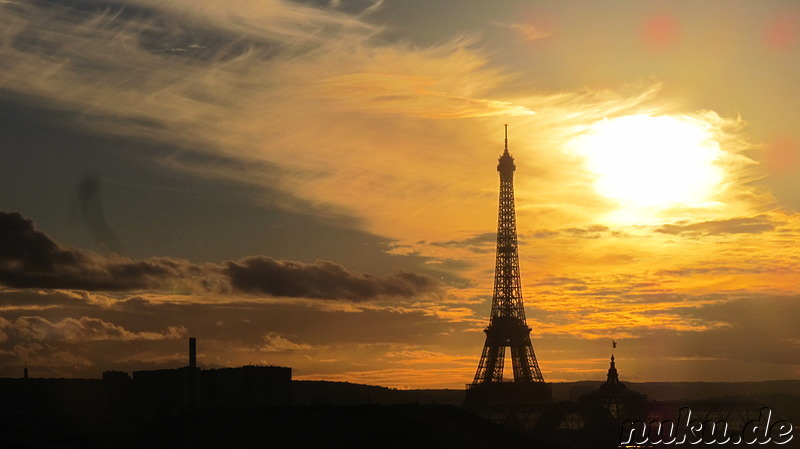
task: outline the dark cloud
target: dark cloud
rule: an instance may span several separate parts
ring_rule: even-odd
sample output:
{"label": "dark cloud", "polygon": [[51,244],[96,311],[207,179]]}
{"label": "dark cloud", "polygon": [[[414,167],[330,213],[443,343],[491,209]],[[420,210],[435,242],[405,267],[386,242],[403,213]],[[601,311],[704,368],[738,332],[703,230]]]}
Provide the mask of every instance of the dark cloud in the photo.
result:
{"label": "dark cloud", "polygon": [[386,276],[376,276],[351,271],[338,264],[322,260],[312,263],[278,260],[262,256],[257,256],[216,264],[197,265],[182,259],[156,257],[139,260],[113,255],[105,256],[77,249],[65,249],[41,232],[35,229],[33,222],[17,213],[0,212],[0,285],[23,288],[66,288],[99,291],[164,290],[174,292],[200,292],[223,293],[233,291],[273,296],[300,297],[327,299],[369,300],[387,296],[398,297],[410,297],[435,290],[438,284],[432,277],[401,270]]}
{"label": "dark cloud", "polygon": [[18,340],[26,341],[49,342],[61,341],[70,342],[78,342],[112,340],[122,341],[178,339],[183,337],[187,330],[181,326],[172,326],[162,332],[133,332],[119,325],[95,317],[67,318],[54,322],[40,316],[21,316],[14,321],[4,320],[0,321],[0,329],[7,337],[12,336]]}
{"label": "dark cloud", "polygon": [[[687,321],[698,320],[702,322],[723,322],[727,325],[712,328],[702,332],[674,332],[667,330],[654,330],[630,341],[633,351],[647,352],[649,347],[660,356],[679,357],[696,357],[702,361],[694,363],[683,363],[683,369],[690,370],[688,378],[719,378],[721,370],[733,370],[731,378],[743,380],[771,378],[776,379],[796,378],[797,367],[800,362],[800,329],[796,325],[800,317],[800,296],[749,295],[748,296],[719,301],[699,307],[673,309],[673,313],[683,316]],[[687,304],[704,299],[724,299],[725,294],[706,297],[686,297]],[[716,361],[702,362],[703,358]]]}
{"label": "dark cloud", "polygon": [[738,234],[757,234],[774,230],[777,225],[767,215],[760,215],[755,217],[746,217],[723,220],[718,220],[687,224],[667,224],[656,229],[656,232],[675,235],[684,234],[709,235]]}
{"label": "dark cloud", "polygon": [[0,353],[0,365],[4,366],[6,375],[12,375],[17,376],[21,374],[21,366],[25,365],[31,368],[34,376],[51,377],[62,377],[77,370],[85,370],[86,374],[91,373],[92,377],[96,377],[96,370],[91,369],[93,364],[88,358],[69,351],[58,345],[36,342],[22,342],[14,345],[11,351]]}
{"label": "dark cloud", "polygon": [[127,290],[157,288],[168,279],[182,277],[196,270],[188,261],[168,258],[152,258],[139,261],[117,256],[104,257],[87,251],[63,248],[44,233],[36,229],[33,222],[17,213],[0,212],[0,282],[6,286],[26,288],[69,288],[89,290]]}
{"label": "dark cloud", "polygon": [[496,243],[496,232],[490,232],[488,233],[481,233],[469,238],[461,240],[437,241],[429,243],[432,245],[442,247],[448,247],[463,248],[471,251],[475,253],[485,253],[494,251],[493,245]]}
{"label": "dark cloud", "polygon": [[0,260],[2,264],[3,271],[14,269],[21,271],[46,272],[52,271],[55,266],[63,264],[76,264],[80,259],[80,255],[72,252],[63,250],[45,234],[36,230],[32,221],[23,217],[18,213],[10,213],[0,212]]}
{"label": "dark cloud", "polygon": [[75,292],[47,290],[37,291],[33,295],[27,290],[4,290],[0,289],[0,308],[5,308],[12,309],[23,304],[29,307],[37,307],[41,308],[54,307],[72,307],[89,304],[91,302],[87,292]]}
{"label": "dark cloud", "polygon": [[381,277],[352,272],[342,266],[332,262],[319,260],[311,264],[292,261],[279,261],[267,257],[255,256],[232,262],[226,262],[225,273],[229,276],[231,284],[237,290],[253,293],[266,294],[271,296],[308,297],[326,299],[348,299],[356,301],[374,299],[381,296],[393,296],[410,297],[431,290],[436,285],[430,277],[399,270],[391,275]]}

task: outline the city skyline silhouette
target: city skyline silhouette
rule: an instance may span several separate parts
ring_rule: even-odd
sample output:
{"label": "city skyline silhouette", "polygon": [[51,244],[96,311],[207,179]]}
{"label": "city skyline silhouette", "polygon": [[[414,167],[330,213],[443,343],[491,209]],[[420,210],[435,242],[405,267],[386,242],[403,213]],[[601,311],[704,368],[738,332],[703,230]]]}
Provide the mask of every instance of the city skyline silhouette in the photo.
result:
{"label": "city skyline silhouette", "polygon": [[[203,369],[198,362],[196,337],[189,338],[185,367],[134,372],[104,371],[101,379],[55,379],[29,377],[26,367],[23,378],[0,378],[0,389],[5,405],[0,411],[0,440],[4,447],[51,447],[55,445],[101,448],[190,448],[247,447],[265,442],[282,447],[406,447],[430,444],[448,447],[479,445],[613,448],[627,444],[642,445],[675,439],[706,442],[733,441],[728,447],[742,440],[774,441],[782,447],[794,448],[792,422],[800,418],[796,393],[800,381],[746,383],[661,383],[627,384],[621,380],[612,354],[606,381],[548,384],[548,397],[527,395],[525,388],[539,384],[522,382],[490,383],[464,390],[399,390],[344,382],[293,381],[290,367],[252,366]],[[695,433],[688,425],[716,423],[722,430],[712,433]],[[666,427],[647,430],[653,419],[661,419]],[[486,387],[515,387],[516,396],[501,388]],[[657,400],[633,388],[645,390]],[[765,408],[764,399],[774,404]]]}

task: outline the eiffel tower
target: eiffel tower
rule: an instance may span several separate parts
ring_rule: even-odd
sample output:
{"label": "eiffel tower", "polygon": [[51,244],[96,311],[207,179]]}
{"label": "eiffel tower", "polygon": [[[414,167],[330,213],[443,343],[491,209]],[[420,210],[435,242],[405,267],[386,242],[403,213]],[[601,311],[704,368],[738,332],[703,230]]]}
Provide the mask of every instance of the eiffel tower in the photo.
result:
{"label": "eiffel tower", "polygon": [[[485,330],[486,340],[478,367],[473,382],[467,386],[465,405],[478,405],[490,403],[524,403],[552,401],[550,389],[545,383],[530,340],[531,329],[526,322],[520,279],[514,197],[513,178],[516,167],[508,148],[508,125],[505,125],[505,148],[497,167],[500,178],[499,211],[497,237],[496,261],[492,307],[489,325]],[[503,375],[506,347],[511,349],[511,360],[513,367],[513,382],[504,381]]]}

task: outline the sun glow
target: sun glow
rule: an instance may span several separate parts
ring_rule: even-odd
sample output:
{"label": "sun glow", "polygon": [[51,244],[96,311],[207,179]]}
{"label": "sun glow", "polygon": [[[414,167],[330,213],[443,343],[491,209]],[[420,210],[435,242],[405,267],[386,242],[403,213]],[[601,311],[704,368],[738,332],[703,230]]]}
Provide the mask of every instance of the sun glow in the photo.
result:
{"label": "sun glow", "polygon": [[615,218],[627,220],[643,219],[645,214],[652,215],[668,209],[706,208],[714,204],[714,198],[723,180],[723,169],[717,164],[723,155],[719,143],[715,141],[712,126],[702,120],[688,117],[633,115],[610,119],[605,119],[594,124],[574,142],[576,151],[586,158],[586,166],[596,177],[594,186],[597,193],[618,203],[620,209],[615,214]]}

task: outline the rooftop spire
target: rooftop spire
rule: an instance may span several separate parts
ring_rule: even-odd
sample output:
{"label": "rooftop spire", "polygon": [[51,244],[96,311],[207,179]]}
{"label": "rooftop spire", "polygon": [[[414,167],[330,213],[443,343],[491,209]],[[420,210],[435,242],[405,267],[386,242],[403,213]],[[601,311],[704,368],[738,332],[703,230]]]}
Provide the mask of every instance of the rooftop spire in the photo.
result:
{"label": "rooftop spire", "polygon": [[506,124],[504,125],[505,131],[505,152],[508,152],[508,124]]}
{"label": "rooftop spire", "polygon": [[615,358],[613,354],[612,354],[606,382],[602,384],[601,388],[624,388],[624,384],[621,383],[619,379],[617,370],[615,366]]}

